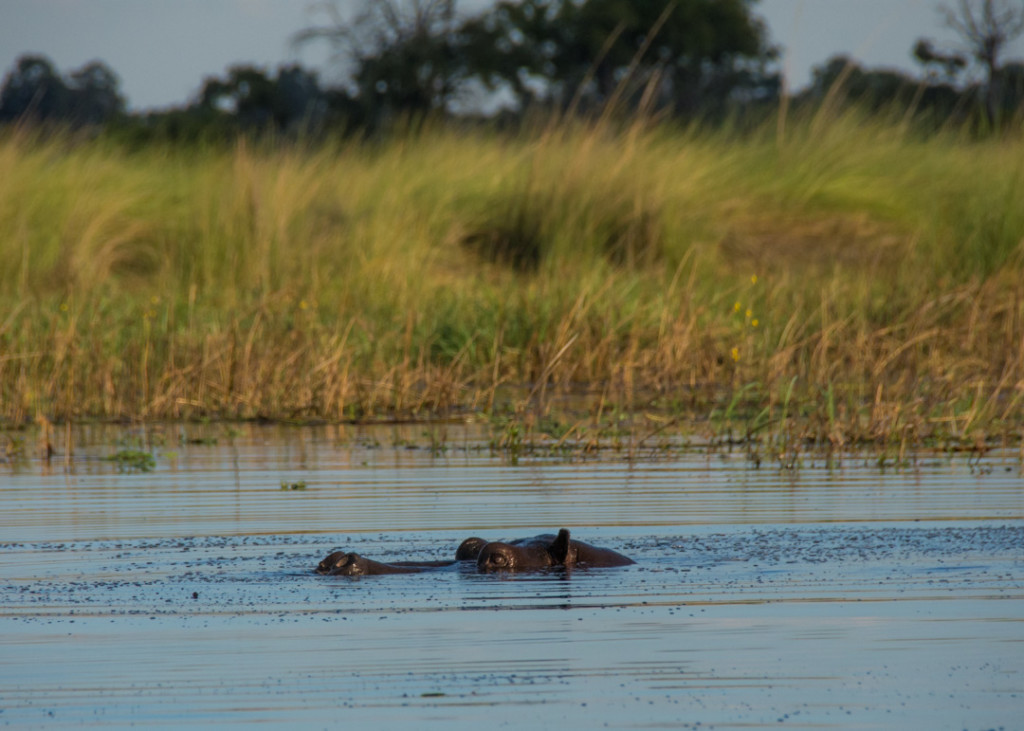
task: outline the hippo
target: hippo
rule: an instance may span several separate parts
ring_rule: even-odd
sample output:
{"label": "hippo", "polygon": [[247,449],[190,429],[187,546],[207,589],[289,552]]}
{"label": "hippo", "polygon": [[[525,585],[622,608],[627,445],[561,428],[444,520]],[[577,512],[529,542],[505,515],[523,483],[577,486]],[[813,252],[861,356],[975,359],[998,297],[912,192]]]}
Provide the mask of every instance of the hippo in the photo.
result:
{"label": "hippo", "polygon": [[455,561],[404,561],[385,563],[365,558],[356,553],[334,552],[321,561],[315,571],[320,574],[355,576],[422,572],[466,562],[474,562],[479,572],[540,570],[555,567],[613,567],[634,564],[631,559],[610,549],[597,547],[571,538],[569,530],[562,528],[557,535],[547,534],[505,542],[490,542],[478,537],[467,538],[457,549]]}
{"label": "hippo", "polygon": [[510,543],[491,542],[484,545],[477,556],[477,569],[482,572],[535,570],[558,566],[571,567],[612,567],[629,565],[635,563],[631,559],[610,549],[597,547],[570,538],[570,530],[563,528],[554,536],[540,536]]}
{"label": "hippo", "polygon": [[320,574],[355,576],[406,573],[416,573],[433,568],[437,568],[452,565],[454,561],[445,561],[401,562],[385,563],[366,558],[356,553],[348,553],[339,551],[331,554],[321,561],[315,571]]}

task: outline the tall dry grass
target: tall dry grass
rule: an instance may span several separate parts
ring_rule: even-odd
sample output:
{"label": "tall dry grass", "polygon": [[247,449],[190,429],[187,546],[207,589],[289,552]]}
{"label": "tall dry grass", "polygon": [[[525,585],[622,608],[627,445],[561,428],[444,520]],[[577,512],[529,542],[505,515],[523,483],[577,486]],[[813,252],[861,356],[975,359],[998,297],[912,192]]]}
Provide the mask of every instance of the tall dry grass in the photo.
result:
{"label": "tall dry grass", "polygon": [[517,138],[428,129],[379,144],[276,149],[241,143],[233,149],[153,149],[131,152],[101,140],[79,143],[15,132],[0,140],[0,415],[16,425],[42,414],[53,420],[194,418],[353,419],[429,417],[460,410],[524,409],[541,419],[569,393],[592,420],[628,413],[693,429],[767,430],[781,441],[815,439],[835,446],[860,441],[974,440],[1021,434],[1024,410],[1024,142],[1019,136],[979,141],[951,133],[917,139],[903,127],[850,114],[791,124],[783,141],[772,128],[744,135],[660,126],[618,129],[567,126]]}

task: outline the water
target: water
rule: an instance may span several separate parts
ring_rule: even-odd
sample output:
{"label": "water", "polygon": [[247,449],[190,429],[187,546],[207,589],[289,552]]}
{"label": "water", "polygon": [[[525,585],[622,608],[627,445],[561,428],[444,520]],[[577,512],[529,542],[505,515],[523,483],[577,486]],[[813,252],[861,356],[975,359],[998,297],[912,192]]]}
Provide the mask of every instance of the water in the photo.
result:
{"label": "water", "polygon": [[[448,426],[442,455],[425,448],[424,426],[369,429],[253,427],[229,439],[216,426],[217,445],[179,444],[179,428],[166,427],[155,472],[121,473],[105,457],[125,430],[96,429],[76,431],[69,474],[60,459],[0,464],[0,723],[21,728],[152,726],[543,728],[1020,728],[1024,705],[1024,480],[1010,456],[995,454],[974,465],[920,454],[915,469],[884,473],[848,456],[837,470],[809,464],[794,474],[753,467],[740,456],[696,454],[629,463],[619,460],[509,465],[479,446],[479,432]],[[624,568],[502,576],[455,567],[422,574],[351,578],[313,575],[318,560],[338,547],[383,560],[448,558],[469,534],[499,539],[549,532],[566,525],[582,540],[620,550],[638,563]]]}

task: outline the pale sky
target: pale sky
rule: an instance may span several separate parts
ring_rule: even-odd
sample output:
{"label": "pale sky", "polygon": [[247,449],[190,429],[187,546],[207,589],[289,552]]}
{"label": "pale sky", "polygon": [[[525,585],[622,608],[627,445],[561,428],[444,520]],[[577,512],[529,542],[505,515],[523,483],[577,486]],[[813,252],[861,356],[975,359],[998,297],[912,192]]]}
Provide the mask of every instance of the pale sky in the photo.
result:
{"label": "pale sky", "polygon": [[[297,55],[288,42],[291,36],[317,18],[309,12],[315,0],[0,0],[0,74],[7,74],[19,56],[29,52],[47,55],[63,74],[97,58],[107,63],[121,79],[121,89],[133,110],[182,104],[196,95],[205,77],[222,74],[231,64],[250,63],[273,70],[281,63],[298,61],[321,72],[322,81],[331,82],[325,49],[308,49]],[[870,67],[892,67],[916,74],[919,70],[910,56],[915,40],[925,35],[950,48],[956,39],[942,24],[938,9],[944,0],[762,0],[755,4],[755,13],[766,20],[772,41],[787,51],[786,69],[791,88],[798,89],[809,82],[811,67],[840,52],[850,54]],[[470,11],[485,6],[488,0],[460,0],[459,10]],[[360,0],[340,0],[341,7],[357,8]],[[1021,56],[1019,43],[1007,57]]]}

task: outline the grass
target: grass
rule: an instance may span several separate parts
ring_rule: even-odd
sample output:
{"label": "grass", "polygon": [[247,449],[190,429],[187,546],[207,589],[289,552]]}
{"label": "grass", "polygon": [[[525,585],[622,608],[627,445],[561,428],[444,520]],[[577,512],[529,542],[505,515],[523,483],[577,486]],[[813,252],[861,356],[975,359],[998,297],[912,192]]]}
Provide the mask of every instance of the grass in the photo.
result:
{"label": "grass", "polygon": [[961,449],[1000,440],[1018,442],[1024,430],[1024,136],[974,140],[953,131],[921,139],[900,125],[852,113],[792,123],[783,141],[771,126],[746,134],[642,125],[621,129],[568,126],[513,138],[427,127],[376,145],[127,150],[103,139],[80,142],[12,130],[0,140],[0,421],[12,427],[38,420],[137,419],[412,420],[482,412],[494,419],[497,444],[517,455],[538,435],[555,443],[647,445],[668,429],[723,443],[758,441],[761,457],[784,463],[809,444],[836,450],[868,442],[893,452],[927,443]]}

